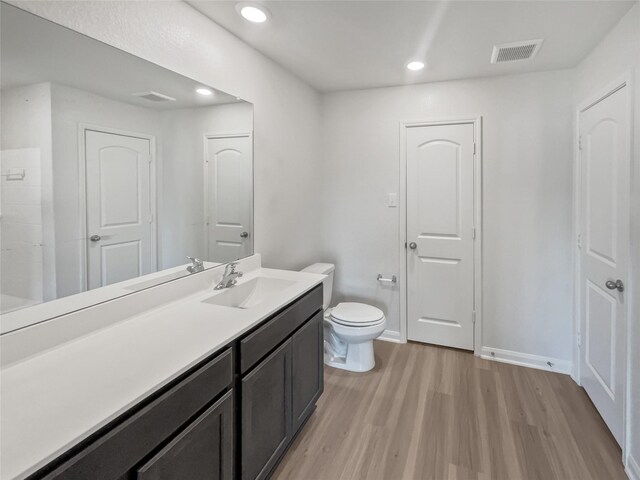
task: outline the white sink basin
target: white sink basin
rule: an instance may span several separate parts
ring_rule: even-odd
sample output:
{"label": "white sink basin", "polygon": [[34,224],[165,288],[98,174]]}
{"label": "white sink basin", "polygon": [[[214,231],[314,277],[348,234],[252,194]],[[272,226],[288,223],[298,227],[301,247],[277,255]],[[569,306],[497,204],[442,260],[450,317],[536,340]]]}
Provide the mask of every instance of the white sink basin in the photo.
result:
{"label": "white sink basin", "polygon": [[220,291],[220,292],[204,300],[202,302],[228,307],[244,309],[249,309],[254,307],[269,299],[270,296],[279,292],[294,284],[295,282],[288,280],[266,277],[256,277]]}

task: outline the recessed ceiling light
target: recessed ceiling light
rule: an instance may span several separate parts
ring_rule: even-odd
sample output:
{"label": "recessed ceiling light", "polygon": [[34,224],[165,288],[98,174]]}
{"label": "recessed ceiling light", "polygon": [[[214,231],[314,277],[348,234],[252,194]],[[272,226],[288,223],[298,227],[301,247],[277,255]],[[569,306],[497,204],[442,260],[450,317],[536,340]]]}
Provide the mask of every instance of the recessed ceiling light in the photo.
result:
{"label": "recessed ceiling light", "polygon": [[213,94],[214,93],[210,90],[205,88],[199,88],[195,91],[199,94],[205,96],[209,96]]}
{"label": "recessed ceiling light", "polygon": [[425,65],[423,62],[417,61],[413,61],[407,64],[407,66],[408,70],[417,71],[422,69],[426,66]]}
{"label": "recessed ceiling light", "polygon": [[256,23],[263,23],[268,19],[268,15],[264,7],[260,7],[256,5],[248,4],[239,4],[236,9],[240,13],[242,17],[251,22]]}

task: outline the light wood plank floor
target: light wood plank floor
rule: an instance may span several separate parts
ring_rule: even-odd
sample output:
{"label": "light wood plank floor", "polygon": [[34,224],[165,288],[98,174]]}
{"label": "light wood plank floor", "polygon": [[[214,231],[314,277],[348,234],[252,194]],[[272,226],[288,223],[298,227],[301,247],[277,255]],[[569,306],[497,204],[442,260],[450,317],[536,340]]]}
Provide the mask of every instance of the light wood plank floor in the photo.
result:
{"label": "light wood plank floor", "polygon": [[403,345],[376,341],[376,369],[364,374],[348,373],[325,366],[325,392],[318,404],[317,409],[273,475],[277,480],[344,479],[556,479],[597,480],[626,478],[621,461],[621,451],[585,393],[569,376],[482,360],[467,352],[413,343]]}

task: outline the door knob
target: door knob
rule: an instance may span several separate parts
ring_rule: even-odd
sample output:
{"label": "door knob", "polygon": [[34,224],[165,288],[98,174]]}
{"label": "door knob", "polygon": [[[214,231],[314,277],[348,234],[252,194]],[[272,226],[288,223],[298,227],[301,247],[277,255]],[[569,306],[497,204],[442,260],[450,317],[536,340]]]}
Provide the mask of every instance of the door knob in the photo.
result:
{"label": "door knob", "polygon": [[241,233],[240,236],[242,238],[247,238],[249,236],[248,232],[245,231]]}
{"label": "door knob", "polygon": [[409,245],[409,248],[413,250],[415,250],[417,248],[417,244],[415,242],[411,242]]}
{"label": "door knob", "polygon": [[90,241],[95,242],[97,242],[101,240],[101,236],[97,235],[93,235],[90,237]]}
{"label": "door knob", "polygon": [[611,290],[617,289],[620,293],[624,291],[624,285],[622,281],[623,280],[618,279],[617,281],[609,280],[605,283],[606,287]]}

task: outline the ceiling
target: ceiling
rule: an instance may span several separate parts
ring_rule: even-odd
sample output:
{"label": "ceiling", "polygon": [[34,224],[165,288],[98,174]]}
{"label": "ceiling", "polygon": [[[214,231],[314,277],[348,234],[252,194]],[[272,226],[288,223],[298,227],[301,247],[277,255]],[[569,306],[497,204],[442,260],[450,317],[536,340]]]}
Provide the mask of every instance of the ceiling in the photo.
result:
{"label": "ceiling", "polygon": [[[0,88],[8,88],[46,82],[58,83],[87,91],[122,102],[155,109],[192,108],[240,101],[235,97],[207,86],[214,94],[208,97],[196,94],[195,89],[205,85],[125,52],[4,3],[0,3],[0,10]],[[135,97],[131,94],[151,90],[172,97],[177,101],[155,102]]]}
{"label": "ceiling", "polygon": [[[263,24],[252,24],[238,15],[235,1],[191,1],[192,6],[320,91],[345,90],[570,68],[584,58],[637,1],[566,1],[327,1],[259,1],[269,11],[271,18]],[[507,64],[490,64],[493,44],[544,38],[544,43],[535,59]],[[404,66],[412,59],[424,60],[428,66],[420,72],[410,72]]]}

